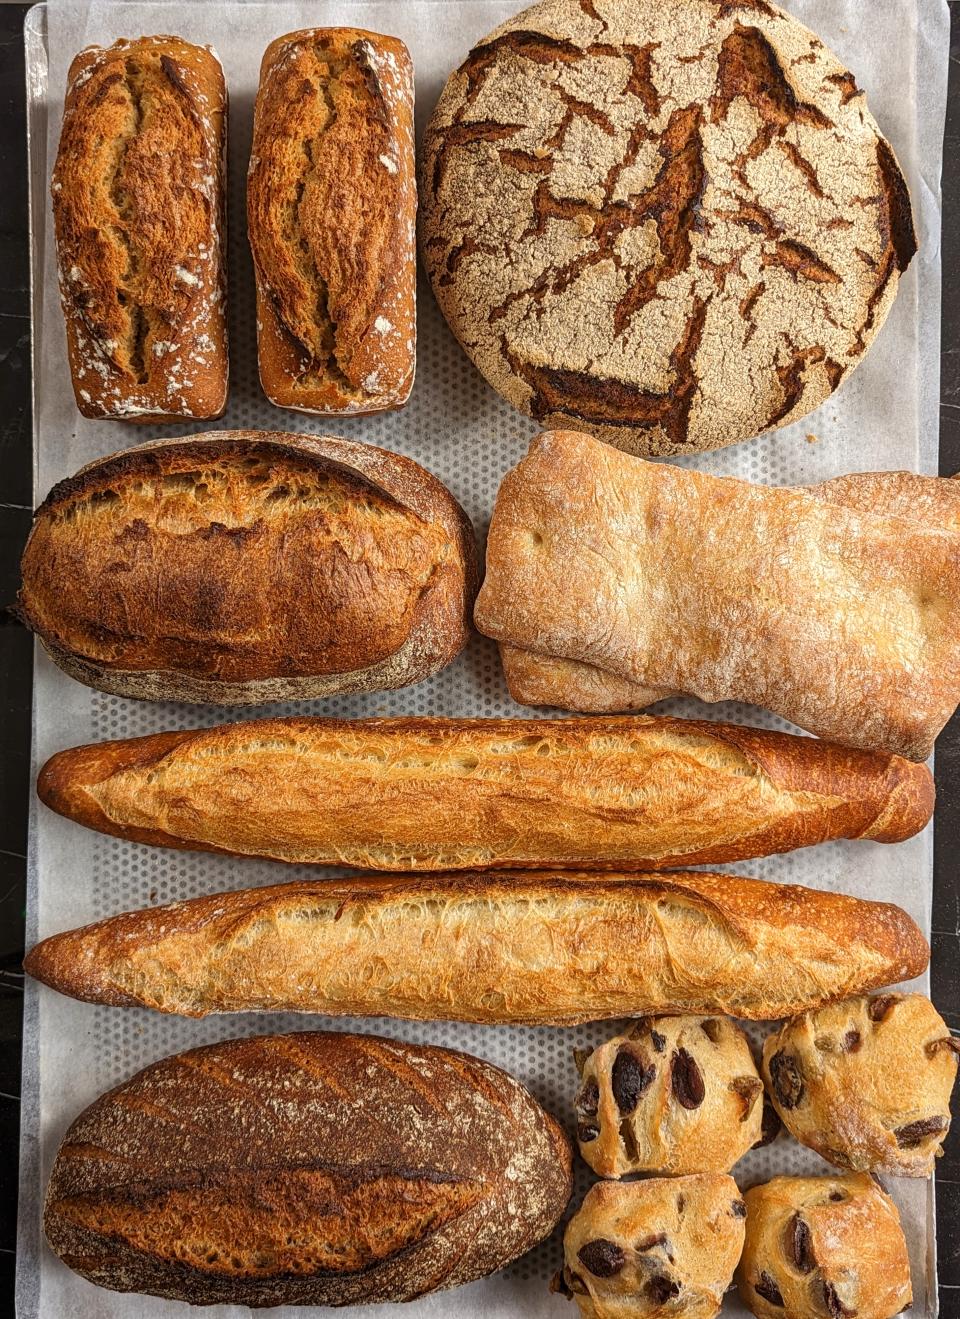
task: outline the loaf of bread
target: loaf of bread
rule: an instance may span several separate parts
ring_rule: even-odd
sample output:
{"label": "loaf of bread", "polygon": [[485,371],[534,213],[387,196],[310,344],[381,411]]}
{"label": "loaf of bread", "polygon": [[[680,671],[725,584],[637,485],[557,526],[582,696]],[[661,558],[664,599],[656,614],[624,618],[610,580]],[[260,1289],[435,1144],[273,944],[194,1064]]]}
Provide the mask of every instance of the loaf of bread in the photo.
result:
{"label": "loaf of bread", "polygon": [[319,1306],[406,1300],[465,1283],[503,1267],[551,1232],[570,1195],[571,1149],[562,1129],[515,1080],[494,1066],[459,1052],[366,1036],[320,1032],[240,1039],[200,1048],[155,1063],[92,1103],[69,1128],[57,1155],[46,1198],[44,1225],[49,1244],[68,1266],[102,1287],[203,1304]]}
{"label": "loaf of bread", "polygon": [[900,908],[825,892],[712,873],[613,874],[546,872],[317,880],[220,894],[125,914],[47,939],[32,950],[24,963],[29,974],[76,998],[118,1006],[142,1006],[193,1017],[224,1011],[302,1011],[322,1014],[555,1025],[663,1013],[725,1014],[752,1019],[774,1019],[923,973],[930,953],[917,925]]}
{"label": "loaf of bread", "polygon": [[147,422],[213,418],[222,414],[227,398],[228,360],[225,310],[224,183],[227,96],[222,70],[214,51],[171,36],[154,36],[84,49],[70,66],[60,144],[51,184],[60,286],[77,408],[87,417]]}
{"label": "loaf of bread", "polygon": [[442,483],[407,457],[346,440],[238,430],[154,443],[100,459],[54,487],[38,511],[23,557],[19,611],[53,658],[70,676],[104,691],[141,698],[239,704],[402,687],[420,681],[450,662],[466,642],[477,575],[475,538],[466,515]]}
{"label": "loaf of bread", "polygon": [[[511,696],[520,704],[571,710],[583,713],[610,713],[641,709],[677,693],[645,686],[579,661],[541,654],[501,642],[500,651],[506,683]],[[799,488],[800,492],[865,513],[908,519],[920,527],[960,533],[960,481],[899,471],[848,474],[816,485]]]}
{"label": "loaf of bread", "polygon": [[413,110],[413,66],[405,45],[396,38],[348,28],[307,29],[278,38],[264,52],[256,104],[248,186],[248,230],[256,274],[260,379],[266,394],[275,405],[331,415],[377,412],[402,406],[410,395],[415,369],[416,221]]}
{"label": "loaf of bread", "polygon": [[[487,574],[474,611],[478,629],[504,644],[592,666],[649,690],[687,693],[706,701],[737,700],[766,707],[801,727],[839,743],[927,759],[935,738],[960,701],[960,534],[899,517],[873,513],[790,489],[766,487],[634,458],[585,435],[553,431],[535,439],[526,458],[505,477],[498,494],[487,545]],[[945,483],[955,515],[955,488]]]}
{"label": "loaf of bread", "polygon": [[301,718],[259,720],[76,747],[53,756],[39,774],[38,793],[49,807],[93,829],[156,845],[260,856],[278,860],[399,871],[547,865],[616,867],[626,862],[654,869],[741,860],[842,837],[895,843],[919,831],[931,817],[934,795],[930,771],[897,757],[854,751],[801,737],[727,724],[631,716],[589,720],[401,718],[348,721]]}

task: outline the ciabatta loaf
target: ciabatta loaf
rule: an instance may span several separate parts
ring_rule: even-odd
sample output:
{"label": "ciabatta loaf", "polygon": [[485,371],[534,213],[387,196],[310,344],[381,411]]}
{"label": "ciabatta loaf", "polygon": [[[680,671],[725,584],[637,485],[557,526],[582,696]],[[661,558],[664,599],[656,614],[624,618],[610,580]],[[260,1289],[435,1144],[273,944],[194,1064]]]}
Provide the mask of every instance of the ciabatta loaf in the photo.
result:
{"label": "ciabatta loaf", "polygon": [[884,750],[922,761],[960,700],[960,534],[900,517],[868,512],[797,490],[761,486],[634,458],[585,435],[555,431],[535,438],[525,459],[506,475],[498,494],[487,545],[487,573],[474,610],[477,627],[503,644],[594,667],[649,690],[688,693],[706,701],[737,700],[766,707],[817,735],[848,745]]}
{"label": "ciabatta loaf", "polygon": [[845,749],[806,738],[725,724],[630,716],[596,720],[412,719],[345,721],[304,718],[261,720],[78,747],[55,755],[41,770],[37,791],[49,807],[96,830],[155,845],[266,857],[278,860],[399,871],[522,866],[620,866],[626,863],[651,868],[736,861],[841,837],[896,842],[922,829],[933,810],[933,783],[928,769],[899,758]]}
{"label": "ciabatta loaf", "polygon": [[930,953],[918,928],[904,911],[886,904],[728,875],[695,872],[664,875],[549,872],[311,881],[207,896],[171,906],[129,913],[45,940],[27,956],[26,970],[62,992],[93,1002],[199,1016],[217,1012],[263,1010],[525,1024],[561,1024],[662,1013],[722,1013],[751,1019],[773,1019],[922,973]]}
{"label": "ciabatta loaf", "polygon": [[95,1102],[69,1127],[52,1170],[43,1218],[48,1242],[65,1264],[101,1287],[152,1294],[200,1305],[335,1305],[406,1300],[466,1283],[504,1266],[551,1232],[570,1195],[571,1146],[558,1123],[513,1078],[486,1062],[452,1050],[355,1035],[318,1032],[233,1040],[197,1049],[154,1063]]}

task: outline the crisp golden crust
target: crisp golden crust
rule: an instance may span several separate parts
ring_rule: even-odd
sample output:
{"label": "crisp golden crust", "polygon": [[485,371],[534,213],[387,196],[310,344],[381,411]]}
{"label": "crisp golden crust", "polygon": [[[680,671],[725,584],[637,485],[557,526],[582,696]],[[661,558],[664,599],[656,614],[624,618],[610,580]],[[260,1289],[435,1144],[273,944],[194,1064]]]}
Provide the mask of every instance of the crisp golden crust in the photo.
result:
{"label": "crisp golden crust", "polygon": [[926,825],[933,808],[933,778],[923,765],[769,731],[714,723],[630,716],[582,721],[416,718],[346,721],[303,718],[260,720],[72,748],[50,758],[39,775],[38,794],[50,808],[93,829],[156,845],[264,856],[283,861],[402,871],[524,866],[641,866],[654,869],[740,860],[842,837],[898,842]]}
{"label": "crisp golden crust", "polygon": [[839,1168],[896,1176],[927,1177],[932,1173],[950,1126],[950,1099],[957,1073],[959,1044],[929,999],[922,995],[883,994],[872,998],[859,997],[795,1017],[764,1042],[763,1070],[774,1105],[790,1133]]}
{"label": "crisp golden crust", "polygon": [[464,512],[439,481],[407,457],[345,440],[261,432],[216,432],[134,448],[94,462],[53,489],[39,509],[22,560],[21,613],[59,665],[87,684],[123,695],[234,704],[399,687],[422,680],[452,660],[467,640],[477,569],[474,535]]}
{"label": "crisp golden crust", "polygon": [[732,4],[709,0],[543,0],[509,19],[476,46],[449,79],[427,127],[422,155],[422,253],[441,309],[472,361],[506,400],[548,426],[575,426],[632,452],[661,455],[717,448],[795,421],[823,402],[856,366],[882,326],[916,246],[909,195],[893,151],[880,133],[854,78],[815,35],[773,4]]}
{"label": "crisp golden crust", "polygon": [[46,1196],[44,1227],[50,1245],[66,1264],[99,1286],[204,1304],[327,1305],[406,1300],[471,1281],[504,1266],[551,1231],[570,1197],[570,1144],[558,1124],[509,1074],[461,1052],[359,1035],[314,1032],[234,1040],[196,1049],[153,1064],[93,1103],[71,1124],[57,1155]]}
{"label": "crisp golden crust", "polygon": [[416,201],[413,125],[413,65],[401,40],[351,28],[306,29],[275,39],[263,55],[248,184],[248,227],[257,280],[258,340],[261,381],[269,399],[280,406],[331,415],[376,412],[401,406],[409,397],[415,371]]}
{"label": "crisp golden crust", "polygon": [[896,906],[721,874],[694,872],[664,875],[545,872],[317,880],[216,895],[126,914],[48,939],[33,949],[24,963],[29,974],[74,997],[117,1006],[145,1006],[190,1017],[230,1011],[282,1011],[520,1024],[566,1024],[660,1013],[726,1014],[751,1019],[773,1019],[918,975],[928,964],[929,950],[916,924]]}
{"label": "crisp golden crust", "polygon": [[224,166],[227,97],[221,65],[212,51],[171,36],[154,36],[83,50],[71,65],[52,192],[60,285],[76,404],[84,416],[143,422],[207,419],[221,415],[227,396],[228,360],[225,313]]}
{"label": "crisp golden crust", "polygon": [[688,1319],[712,1319],[718,1312],[742,1250],[745,1228],[744,1204],[734,1179],[726,1175],[707,1174],[674,1178],[655,1178],[623,1185],[594,1184],[568,1225],[564,1237],[564,1269],[554,1282],[554,1289],[576,1300],[582,1319],[651,1319],[675,1311]]}
{"label": "crisp golden crust", "polygon": [[[690,694],[708,702],[738,700],[767,708],[823,738],[923,760],[960,699],[960,535],[932,525],[869,512],[790,488],[773,488],[638,459],[576,432],[547,432],[534,439],[525,458],[506,475],[499,489],[487,541],[486,576],[474,609],[477,628],[500,642],[594,667],[647,688]],[[952,500],[953,482],[941,493]]]}
{"label": "crisp golden crust", "polygon": [[821,1319],[825,1315],[863,1319],[890,1319],[911,1305],[912,1296],[909,1257],[895,1202],[866,1174],[826,1177],[778,1177],[746,1192],[747,1217],[746,1238],[736,1277],[740,1298],[758,1319]]}

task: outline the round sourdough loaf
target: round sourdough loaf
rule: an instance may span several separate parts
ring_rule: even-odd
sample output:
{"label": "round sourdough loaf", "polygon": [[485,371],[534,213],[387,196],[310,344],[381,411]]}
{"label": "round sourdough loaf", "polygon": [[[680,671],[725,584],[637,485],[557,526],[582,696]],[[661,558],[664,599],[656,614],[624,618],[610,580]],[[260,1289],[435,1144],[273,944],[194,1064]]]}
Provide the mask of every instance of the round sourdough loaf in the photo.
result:
{"label": "round sourdough loaf", "polygon": [[890,309],[902,274],[916,250],[909,195],[893,151],[880,134],[854,78],[816,36],[766,0],[545,0],[504,23],[474,49],[447,83],[426,132],[422,184],[422,250],[439,304],[468,354],[490,383],[514,406],[551,426],[575,425],[632,452],[663,455],[722,447],[800,418],[823,402],[862,358]]}

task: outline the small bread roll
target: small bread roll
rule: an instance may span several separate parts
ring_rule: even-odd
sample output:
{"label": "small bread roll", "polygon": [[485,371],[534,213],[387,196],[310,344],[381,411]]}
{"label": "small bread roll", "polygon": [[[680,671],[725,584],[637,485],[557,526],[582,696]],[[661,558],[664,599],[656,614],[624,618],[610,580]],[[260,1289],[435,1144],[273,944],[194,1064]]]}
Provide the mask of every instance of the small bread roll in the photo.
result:
{"label": "small bread roll", "polygon": [[763,1052],[764,1077],[781,1120],[795,1138],[838,1167],[859,1171],[877,1171],[899,1176],[928,1177],[950,1125],[949,1102],[958,1067],[957,1051],[960,1046],[928,998],[920,994],[888,994],[856,997],[796,1016],[766,1040]]}
{"label": "small bread roll", "polygon": [[825,1319],[857,1315],[855,1319],[889,1319],[911,1304],[912,1294],[907,1248],[895,1204],[866,1173],[827,1177],[778,1177],[745,1193],[747,1211],[746,1240],[736,1277],[740,1298],[759,1319]]}
{"label": "small bread roll", "polygon": [[739,1158],[761,1139],[763,1088],[745,1034],[727,1017],[676,1016],[640,1020],[629,1033],[615,1037],[588,1056],[582,1066],[582,1083],[576,1099],[578,1141],[582,1157],[599,1176],[614,1178],[640,1171],[676,1174],[729,1171]]}
{"label": "small bread roll", "polygon": [[584,1319],[631,1319],[677,1311],[686,1319],[711,1319],[719,1310],[724,1293],[728,1289],[743,1246],[746,1209],[735,1182],[728,1175],[708,1174],[618,1184],[600,1183],[593,1186],[567,1227],[564,1239],[565,1266],[552,1283],[553,1289],[576,1300]]}

